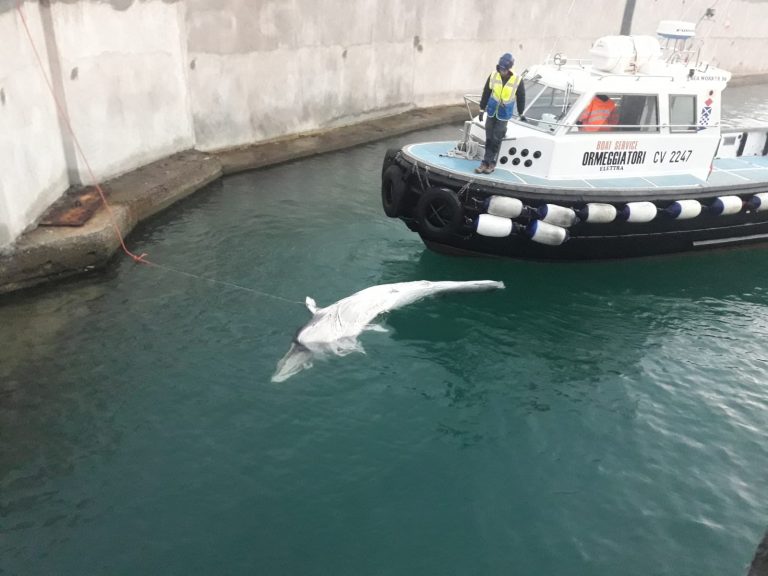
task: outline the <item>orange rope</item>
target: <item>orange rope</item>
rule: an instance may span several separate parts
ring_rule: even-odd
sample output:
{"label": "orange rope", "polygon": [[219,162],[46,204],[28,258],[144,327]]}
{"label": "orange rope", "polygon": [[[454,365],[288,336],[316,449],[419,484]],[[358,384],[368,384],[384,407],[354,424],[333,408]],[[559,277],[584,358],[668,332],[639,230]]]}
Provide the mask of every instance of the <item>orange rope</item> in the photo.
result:
{"label": "orange rope", "polygon": [[22,7],[23,0],[17,0],[16,8],[20,17],[39,66],[41,74],[52,96],[60,116],[64,122],[88,171],[92,181],[100,196],[102,202],[109,215],[110,220],[123,252],[131,258],[137,263],[150,263],[144,258],[147,254],[136,255],[128,249],[111,207],[107,201],[106,196],[97,179],[85,155],[78,139],[74,131],[68,116],[60,102],[52,86],[51,82],[45,73],[45,68],[39,53],[35,44],[25,16]]}
{"label": "orange rope", "polygon": [[123,252],[135,262],[144,264],[215,284],[231,287],[250,292],[259,295],[290,303],[303,304],[299,302],[229,282],[222,281],[194,274],[159,264],[146,259],[147,254],[136,255],[127,248],[122,234],[111,207],[107,201],[105,193],[99,184],[75,133],[68,116],[57,96],[49,79],[46,74],[44,65],[35,44],[22,8],[23,0],[17,0],[16,8],[23,24],[25,31],[38,63],[41,73],[52,96],[59,114],[66,126],[76,146],[77,150],[85,165],[104,206],[108,213],[110,220]]}

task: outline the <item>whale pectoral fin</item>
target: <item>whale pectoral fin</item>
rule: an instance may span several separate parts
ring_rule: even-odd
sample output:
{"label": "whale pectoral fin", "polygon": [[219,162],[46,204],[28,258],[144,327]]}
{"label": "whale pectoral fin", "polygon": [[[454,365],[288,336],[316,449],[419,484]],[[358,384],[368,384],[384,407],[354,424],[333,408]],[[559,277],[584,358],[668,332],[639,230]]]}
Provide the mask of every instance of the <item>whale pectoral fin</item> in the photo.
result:
{"label": "whale pectoral fin", "polygon": [[305,303],[308,309],[313,315],[317,312],[318,308],[316,303],[314,299],[308,296],[307,296],[305,300]]}
{"label": "whale pectoral fin", "polygon": [[387,333],[389,330],[383,326],[378,324],[369,324],[365,326],[364,330],[368,331],[379,332]]}
{"label": "whale pectoral fin", "polygon": [[336,342],[333,348],[333,353],[339,356],[344,356],[356,352],[364,354],[366,353],[361,343],[355,338],[346,338],[336,341]]}

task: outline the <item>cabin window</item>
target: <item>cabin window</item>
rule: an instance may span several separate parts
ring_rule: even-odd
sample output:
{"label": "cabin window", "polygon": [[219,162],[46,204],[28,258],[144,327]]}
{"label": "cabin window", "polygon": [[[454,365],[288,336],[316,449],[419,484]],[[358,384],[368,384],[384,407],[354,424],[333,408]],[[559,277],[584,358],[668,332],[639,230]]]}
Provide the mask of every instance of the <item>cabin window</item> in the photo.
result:
{"label": "cabin window", "polygon": [[696,132],[696,112],[697,108],[695,95],[669,95],[670,132]]}
{"label": "cabin window", "polygon": [[575,126],[571,127],[571,132],[659,132],[658,109],[658,97],[654,95],[644,95],[597,93],[593,99],[589,101],[577,118]]}
{"label": "cabin window", "polygon": [[525,88],[527,104],[524,114],[530,126],[545,131],[553,132],[558,127],[558,123],[563,119],[580,95],[570,90],[561,89],[546,85],[534,79],[525,81]]}

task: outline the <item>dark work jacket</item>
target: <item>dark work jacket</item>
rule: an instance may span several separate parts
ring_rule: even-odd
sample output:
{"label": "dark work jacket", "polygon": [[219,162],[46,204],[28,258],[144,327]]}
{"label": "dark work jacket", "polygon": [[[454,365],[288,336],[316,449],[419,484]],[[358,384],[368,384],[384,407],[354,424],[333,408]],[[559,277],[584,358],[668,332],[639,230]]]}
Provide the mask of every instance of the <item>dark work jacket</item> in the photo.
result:
{"label": "dark work jacket", "polygon": [[[518,115],[523,115],[525,107],[525,90],[524,83],[520,80],[516,93],[516,106]],[[491,75],[489,75],[484,87],[480,103],[480,109],[485,110],[491,94],[491,90],[490,83]]]}

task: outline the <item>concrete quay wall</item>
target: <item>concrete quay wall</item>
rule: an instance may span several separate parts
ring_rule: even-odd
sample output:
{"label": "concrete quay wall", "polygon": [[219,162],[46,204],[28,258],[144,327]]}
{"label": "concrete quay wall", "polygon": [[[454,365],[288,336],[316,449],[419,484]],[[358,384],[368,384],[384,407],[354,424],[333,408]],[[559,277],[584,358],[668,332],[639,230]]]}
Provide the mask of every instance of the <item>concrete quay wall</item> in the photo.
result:
{"label": "concrete quay wall", "polygon": [[[513,51],[519,71],[558,51],[572,57],[585,56],[596,37],[621,33],[653,34],[659,19],[698,20],[712,3],[707,0],[547,0],[511,3],[506,16],[489,0],[71,0],[0,0],[0,248],[7,252],[24,231],[32,229],[43,211],[71,186],[107,180],[190,148],[205,152],[252,145],[297,134],[326,130],[416,109],[460,103],[463,93],[477,93],[500,53]],[[768,17],[768,1],[731,0],[700,24],[704,57],[740,75],[768,73],[768,60],[749,56],[767,52],[768,38],[760,26]],[[27,36],[27,26],[40,58],[39,62]],[[90,170],[78,152],[78,144],[88,160]],[[67,119],[58,113],[54,93]]]}
{"label": "concrete quay wall", "polygon": [[[92,183],[91,170],[97,180],[103,180],[195,145],[185,71],[183,4],[159,1],[110,3],[86,1],[22,2],[23,20],[13,0],[0,4],[0,147],[0,248],[9,244],[34,223],[47,207],[72,185]],[[90,171],[78,153],[78,142],[86,156]]]}
{"label": "concrete quay wall", "polygon": [[591,18],[575,27],[567,18],[550,16],[569,11],[569,2],[554,0],[518,3],[505,23],[495,16],[498,4],[484,0],[358,0],[350,2],[308,0],[249,2],[238,0],[188,0],[186,17],[190,88],[197,148],[209,150],[354,122],[372,115],[392,114],[412,108],[460,103],[463,93],[477,93],[502,52],[512,51],[520,69],[539,60],[555,47],[586,52],[595,38],[606,33],[618,33],[624,9],[624,2],[598,1],[600,18]]}

